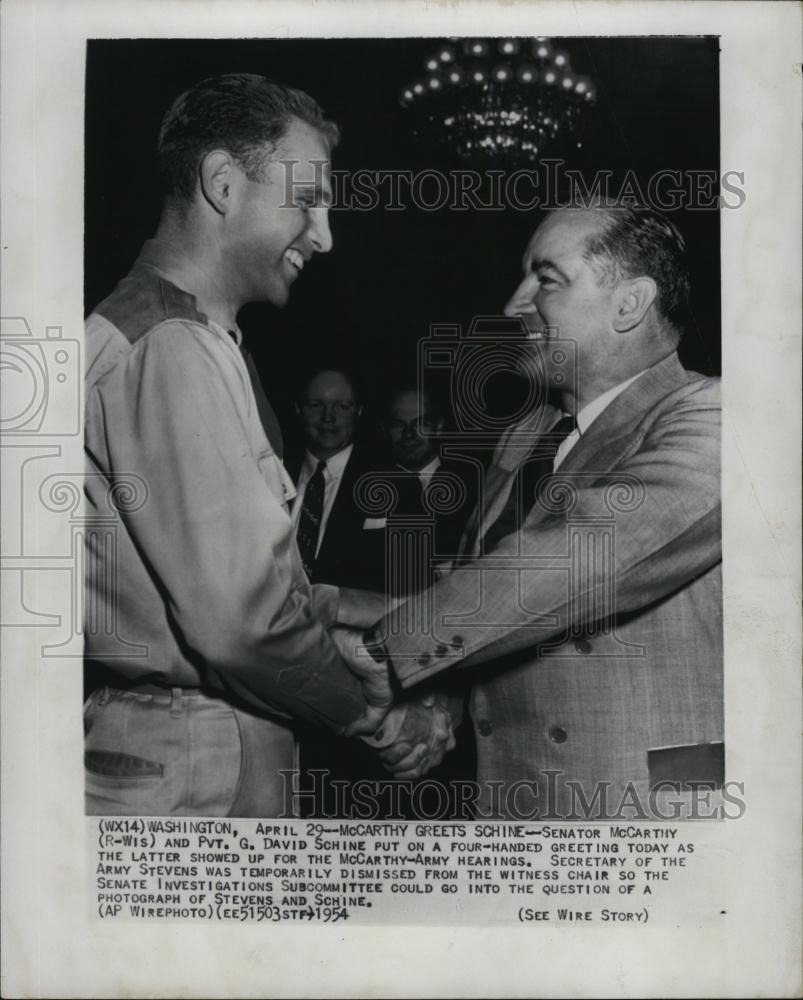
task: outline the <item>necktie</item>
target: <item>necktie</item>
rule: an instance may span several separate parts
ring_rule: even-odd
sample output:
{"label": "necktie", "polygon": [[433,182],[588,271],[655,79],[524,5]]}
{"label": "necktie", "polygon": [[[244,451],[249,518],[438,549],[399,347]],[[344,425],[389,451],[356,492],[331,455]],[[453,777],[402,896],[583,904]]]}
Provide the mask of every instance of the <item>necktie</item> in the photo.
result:
{"label": "necktie", "polygon": [[297,530],[297,542],[302,561],[308,577],[312,579],[323,511],[325,488],[325,477],[326,461],[319,461],[316,471],[306,485]]}
{"label": "necktie", "polygon": [[537,485],[542,478],[552,472],[555,456],[561,443],[576,427],[575,416],[565,416],[546,434],[539,437],[531,453],[519,467],[507,502],[496,521],[489,528],[484,537],[484,549],[486,553],[492,551],[503,537],[519,530],[534,503]]}
{"label": "necktie", "polygon": [[421,480],[417,473],[398,465],[394,471],[402,473],[401,477],[396,480],[396,485],[399,495],[398,501],[393,514],[405,516],[418,516],[427,513],[424,504],[424,488]]}

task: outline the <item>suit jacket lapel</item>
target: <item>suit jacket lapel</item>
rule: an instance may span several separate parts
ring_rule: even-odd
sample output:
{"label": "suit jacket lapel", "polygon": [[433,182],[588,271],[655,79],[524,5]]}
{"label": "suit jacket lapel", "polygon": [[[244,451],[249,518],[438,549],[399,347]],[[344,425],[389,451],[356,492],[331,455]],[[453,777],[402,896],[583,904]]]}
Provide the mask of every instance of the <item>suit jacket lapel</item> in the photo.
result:
{"label": "suit jacket lapel", "polygon": [[580,438],[557,470],[557,474],[568,474],[574,471],[608,471],[620,461],[632,443],[634,433],[646,415],[650,413],[661,399],[671,392],[687,383],[689,379],[688,372],[679,364],[678,355],[674,353],[647,370],[611,402]]}
{"label": "suit jacket lapel", "polygon": [[536,439],[558,419],[560,411],[551,405],[547,404],[530,414],[504,434],[498,446],[492,463],[486,471],[483,486],[476,508],[468,521],[460,548],[460,555],[477,555],[479,548],[479,543],[488,528],[497,518],[506,504],[519,466],[532,451]]}
{"label": "suit jacket lapel", "polygon": [[[663,396],[687,383],[689,376],[678,360],[677,354],[673,353],[646,371],[611,403],[580,438],[559,467],[558,474],[568,474],[574,471],[607,471],[614,467],[626,452],[633,440],[633,433],[643,418]],[[498,448],[495,460],[488,471],[481,504],[468,526],[461,551],[476,556],[480,539],[501,513],[507,501],[519,466],[532,450],[536,437],[553,425],[558,416],[556,408],[546,405],[541,411],[531,414],[505,435]]]}

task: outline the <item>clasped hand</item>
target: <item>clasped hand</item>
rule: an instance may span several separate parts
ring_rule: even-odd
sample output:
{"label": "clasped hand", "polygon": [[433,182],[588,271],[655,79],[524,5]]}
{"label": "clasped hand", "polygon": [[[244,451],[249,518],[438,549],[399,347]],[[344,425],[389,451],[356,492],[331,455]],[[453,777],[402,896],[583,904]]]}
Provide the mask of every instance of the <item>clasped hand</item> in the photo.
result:
{"label": "clasped hand", "polygon": [[386,748],[379,751],[379,758],[383,765],[395,778],[410,779],[419,777],[441,762],[446,752],[454,748],[455,744],[450,715],[444,707],[437,703],[435,695],[430,695],[417,701],[402,703],[391,711],[404,713],[403,721],[394,742]]}
{"label": "clasped hand", "polygon": [[[413,701],[404,701],[394,706],[392,682],[387,664],[376,660],[367,652],[361,632],[345,628],[333,628],[330,633],[342,657],[351,671],[360,679],[368,707],[363,716],[348,727],[345,736],[363,736],[368,743],[376,746],[383,766],[397,778],[412,779],[420,776],[441,761],[443,757],[455,744],[449,712],[433,693]],[[395,734],[390,742],[384,742],[384,736],[389,731]]]}

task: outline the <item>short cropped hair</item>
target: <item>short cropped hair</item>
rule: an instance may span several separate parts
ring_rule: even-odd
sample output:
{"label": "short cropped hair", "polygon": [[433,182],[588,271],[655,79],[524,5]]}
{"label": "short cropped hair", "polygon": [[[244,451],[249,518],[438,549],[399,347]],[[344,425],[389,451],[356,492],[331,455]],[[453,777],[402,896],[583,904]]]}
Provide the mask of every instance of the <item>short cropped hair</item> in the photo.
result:
{"label": "short cropped hair", "polygon": [[362,397],[361,388],[358,377],[350,367],[338,362],[317,364],[305,370],[297,386],[296,397],[296,403],[301,404],[305,401],[308,388],[312,381],[319,375],[326,372],[331,372],[341,376],[351,389],[355,404],[359,407]]}
{"label": "short cropped hair", "polygon": [[686,244],[677,227],[661,212],[646,206],[619,206],[608,204],[599,207],[606,216],[605,225],[600,232],[587,238],[585,258],[597,275],[600,282],[613,283],[622,279],[644,276],[651,277],[657,284],[656,308],[678,334],[682,334],[688,322],[690,280],[686,256]]}
{"label": "short cropped hair", "polygon": [[339,141],[339,130],[335,124],[325,119],[319,105],[303,91],[282,85],[257,74],[234,73],[205,79],[179,96],[166,113],[161,125],[158,142],[159,171],[164,194],[187,202],[195,191],[200,163],[205,155],[215,149],[224,149],[232,155],[250,180],[262,181],[269,156],[284,136],[293,119],[297,119],[318,130],[331,150]]}
{"label": "short cropped hair", "polygon": [[413,393],[429,412],[431,417],[436,420],[444,418],[444,406],[439,394],[435,393],[429,385],[423,384],[414,378],[410,379],[403,378],[391,381],[383,397],[383,412],[385,419],[388,419],[396,399],[404,393]]}

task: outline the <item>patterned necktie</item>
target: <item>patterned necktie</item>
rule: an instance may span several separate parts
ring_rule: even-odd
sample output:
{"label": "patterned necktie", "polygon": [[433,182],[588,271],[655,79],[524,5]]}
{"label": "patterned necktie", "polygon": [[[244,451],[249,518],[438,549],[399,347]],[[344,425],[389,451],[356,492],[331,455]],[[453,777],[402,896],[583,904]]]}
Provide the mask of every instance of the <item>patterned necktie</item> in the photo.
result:
{"label": "patterned necktie", "polygon": [[519,467],[509,497],[500,515],[484,535],[483,544],[484,551],[488,553],[494,549],[502,538],[519,530],[534,504],[538,484],[541,479],[552,472],[556,453],[560,445],[576,428],[576,418],[570,415],[562,418],[549,432],[539,437],[531,453]]}
{"label": "patterned necktie", "polygon": [[304,493],[297,531],[297,544],[307,576],[311,579],[313,574],[324,503],[326,461],[319,461],[316,471],[307,483]]}

